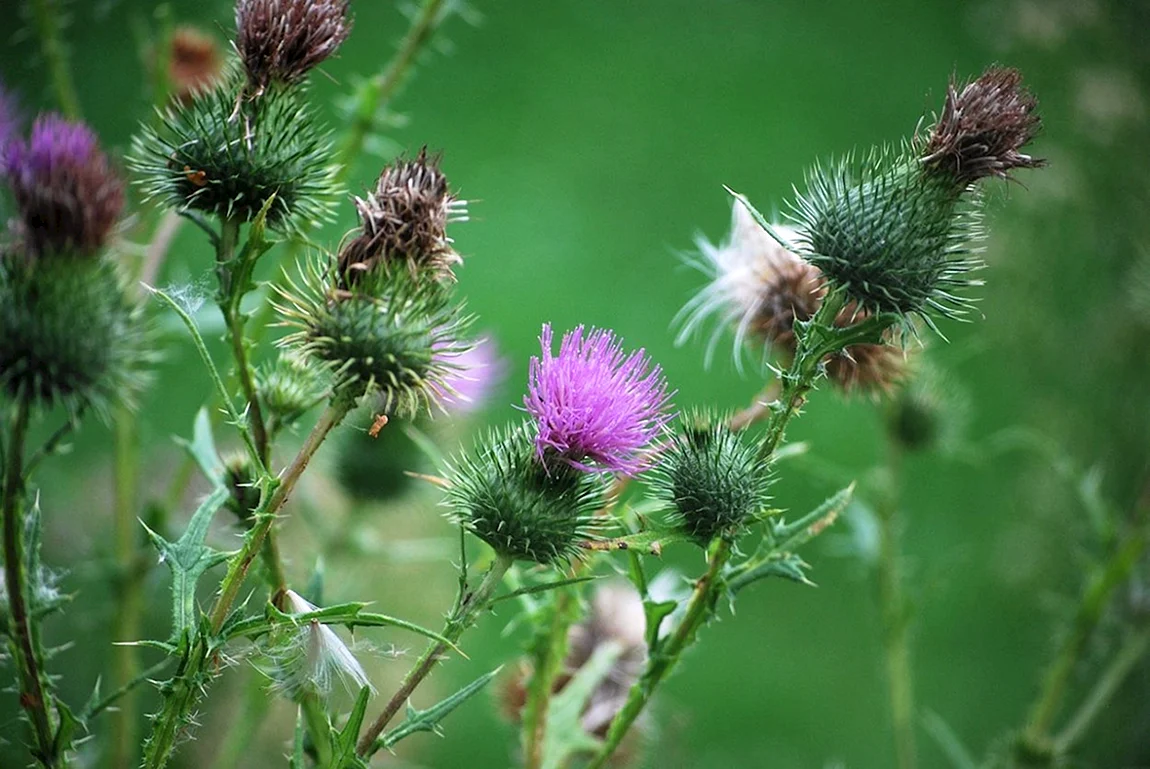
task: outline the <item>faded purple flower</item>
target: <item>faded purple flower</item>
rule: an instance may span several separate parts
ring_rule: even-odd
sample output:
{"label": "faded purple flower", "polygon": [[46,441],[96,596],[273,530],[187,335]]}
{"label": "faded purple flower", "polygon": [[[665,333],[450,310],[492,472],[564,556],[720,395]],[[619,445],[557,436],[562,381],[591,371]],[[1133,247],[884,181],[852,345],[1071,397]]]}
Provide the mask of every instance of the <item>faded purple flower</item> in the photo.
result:
{"label": "faded purple flower", "polygon": [[455,414],[463,414],[475,411],[482,407],[502,380],[506,371],[505,361],[499,356],[495,343],[489,338],[482,338],[465,351],[453,357],[451,361],[453,368],[445,380],[443,387],[433,386],[439,401],[448,412]]}
{"label": "faded purple flower", "polygon": [[249,83],[257,95],[262,93],[273,83],[280,82],[292,85],[301,82],[310,70],[333,54],[350,33],[351,22],[348,16],[349,0],[238,0],[236,7],[237,38],[234,44],[246,70]]}
{"label": "faded purple flower", "polygon": [[43,115],[35,121],[28,141],[13,140],[4,147],[3,160],[4,170],[18,206],[20,234],[33,253],[75,251],[93,253],[103,246],[122,209],[124,201],[123,184],[111,168],[107,158],[99,148],[95,134],[83,123],[68,121],[58,115]]}
{"label": "faded purple flower", "polygon": [[632,475],[644,468],[642,451],[672,417],[669,411],[670,394],[660,367],[652,364],[642,349],[626,354],[610,330],[593,329],[585,335],[582,325],[563,336],[558,357],[552,355],[552,328],[545,323],[540,338],[543,356],[530,360],[529,391],[524,400],[526,409],[537,422],[536,452],[545,463],[552,456],[580,470],[592,472],[613,472]]}

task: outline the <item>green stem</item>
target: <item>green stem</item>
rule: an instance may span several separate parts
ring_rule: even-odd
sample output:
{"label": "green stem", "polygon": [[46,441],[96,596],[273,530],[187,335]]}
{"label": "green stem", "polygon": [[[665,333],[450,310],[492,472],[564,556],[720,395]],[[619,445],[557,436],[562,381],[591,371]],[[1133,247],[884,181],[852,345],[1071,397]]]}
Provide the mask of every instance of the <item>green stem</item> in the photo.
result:
{"label": "green stem", "polygon": [[1023,744],[1034,751],[1043,752],[1048,748],[1051,725],[1059,712],[1074,669],[1088,646],[1091,637],[1106,608],[1115,589],[1125,582],[1147,545],[1147,531],[1141,526],[1115,550],[1107,561],[1096,567],[1084,590],[1071,628],[1044,678],[1040,694],[1031,711],[1021,738]]}
{"label": "green stem", "polygon": [[[697,580],[683,619],[669,638],[650,651],[647,663],[637,683],[633,686],[623,707],[613,720],[601,748],[586,769],[600,769],[605,766],[648,703],[656,688],[674,668],[685,650],[694,643],[699,629],[712,615],[722,589],[720,575],[733,553],[733,543],[721,538],[712,544],[707,572]],[[813,318],[802,326],[799,347],[789,369],[782,376],[782,389],[778,401],[770,406],[771,415],[759,449],[759,458],[768,463],[783,440],[787,424],[797,414],[821,372],[819,364],[825,355],[834,350],[835,330],[834,321],[845,300],[840,291],[832,291],[826,297]]]}
{"label": "green stem", "polygon": [[1094,721],[1107,705],[1131,672],[1150,648],[1150,628],[1142,628],[1129,636],[1059,735],[1054,739],[1055,755],[1065,755],[1083,738]]}
{"label": "green stem", "polygon": [[321,700],[314,694],[306,694],[301,699],[299,704],[304,716],[306,727],[312,739],[312,744],[315,750],[315,762],[317,769],[335,769],[332,765],[331,725]]}
{"label": "green stem", "polygon": [[913,769],[917,765],[912,676],[909,637],[909,608],[904,592],[899,536],[901,517],[899,513],[901,481],[901,453],[894,441],[890,440],[888,467],[889,476],[887,494],[877,509],[879,528],[879,544],[877,575],[889,696],[898,769]]}
{"label": "green stem", "polygon": [[57,767],[63,764],[62,756],[57,755],[49,699],[50,695],[41,663],[37,637],[27,603],[29,591],[26,557],[24,550],[24,518],[25,492],[23,472],[23,459],[30,414],[30,403],[26,397],[19,397],[10,423],[4,475],[2,508],[3,528],[4,571],[8,607],[10,640],[17,670],[20,706],[26,711],[33,731],[36,745],[32,753],[44,767]]}
{"label": "green stem", "polygon": [[[532,671],[527,690],[527,699],[523,708],[522,733],[524,760],[524,769],[540,769],[543,765],[548,711],[556,680],[562,672],[567,654],[569,630],[578,618],[578,600],[574,588],[556,590],[552,605],[552,617],[545,635],[537,639]],[[576,570],[575,577],[589,570],[589,564],[585,562]]]}
{"label": "green stem", "polygon": [[254,515],[254,523],[241,549],[230,561],[228,570],[221,584],[220,594],[211,613],[212,630],[217,631],[222,627],[241,588],[248,570],[263,544],[276,519],[277,515],[287,501],[311,459],[330,433],[343,419],[354,405],[354,399],[338,394],[324,411],[280,480],[267,503],[261,505]]}
{"label": "green stem", "polygon": [[652,653],[638,682],[633,686],[623,707],[613,720],[600,750],[586,769],[600,769],[605,766],[648,703],[656,688],[672,671],[687,648],[693,644],[701,627],[712,614],[718,594],[716,589],[722,570],[732,553],[733,543],[725,539],[718,539],[710,554],[708,571],[696,582],[684,616],[672,634]]}
{"label": "green stem", "polygon": [[419,51],[430,38],[439,24],[445,0],[424,0],[414,17],[399,49],[382,72],[374,76],[363,86],[358,95],[356,107],[344,145],[339,154],[340,176],[346,176],[355,160],[361,152],[366,139],[373,127],[380,108],[387,105],[403,82]]}
{"label": "green stem", "polygon": [[[138,649],[129,643],[139,639],[142,607],[142,580],[147,572],[136,568],[139,534],[136,518],[136,489],[138,460],[134,418],[126,408],[119,408],[114,423],[114,489],[113,534],[115,546],[116,578],[118,599],[112,639],[122,644],[114,648],[113,684],[119,689],[126,687],[136,678],[138,667]],[[135,751],[138,746],[137,725],[137,698],[134,691],[126,690],[112,716],[108,765],[112,767],[130,766],[135,762]]]}
{"label": "green stem", "polygon": [[61,38],[57,3],[53,0],[32,0],[32,14],[40,41],[42,54],[46,63],[55,97],[62,112],[69,118],[79,119],[81,112],[76,90],[68,63],[67,51]]}
{"label": "green stem", "polygon": [[[404,678],[399,688],[392,696],[381,713],[361,736],[357,745],[357,754],[367,759],[382,747],[381,735],[392,719],[405,704],[412,694],[439,662],[449,646],[440,641],[431,643]],[[473,624],[480,613],[486,609],[512,562],[508,557],[498,555],[476,590],[465,597],[454,612],[448,617],[441,635],[454,646],[464,631]]]}
{"label": "green stem", "polygon": [[[219,632],[230,613],[252,563],[260,552],[269,530],[316,452],[333,428],[338,425],[354,405],[354,399],[338,394],[322,414],[281,479],[264,478],[267,489],[259,507],[254,514],[255,523],[244,540],[242,547],[230,560],[220,587],[220,593],[210,613],[211,631],[213,635]],[[201,695],[206,666],[211,664],[209,638],[199,637],[185,655],[180,669],[164,687],[162,707],[145,750],[145,768],[158,769],[166,765],[174,749],[179,730]]]}

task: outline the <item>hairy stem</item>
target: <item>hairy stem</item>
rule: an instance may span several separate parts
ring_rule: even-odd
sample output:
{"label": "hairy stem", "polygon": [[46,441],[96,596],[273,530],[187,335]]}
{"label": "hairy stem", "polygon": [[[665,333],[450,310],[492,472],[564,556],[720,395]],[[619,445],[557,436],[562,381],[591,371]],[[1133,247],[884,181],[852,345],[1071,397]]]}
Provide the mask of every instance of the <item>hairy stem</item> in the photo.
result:
{"label": "hairy stem", "polygon": [[373,77],[365,84],[358,95],[356,106],[344,145],[339,154],[340,175],[345,176],[362,150],[366,139],[373,127],[379,110],[387,105],[398,89],[402,85],[420,50],[432,36],[441,20],[445,0],[423,0],[399,48],[384,70]]}
{"label": "hairy stem", "polygon": [[[650,651],[644,671],[629,693],[627,701],[611,723],[601,748],[586,769],[600,769],[605,766],[648,703],[657,687],[675,667],[684,651],[693,644],[702,625],[712,616],[722,589],[720,575],[733,553],[733,542],[720,538],[711,545],[708,570],[697,580],[683,618],[670,637]],[[834,319],[844,303],[840,292],[830,292],[799,338],[799,346],[789,369],[783,374],[779,400],[769,405],[770,418],[759,449],[760,460],[769,463],[784,437],[787,424],[800,410],[808,393],[821,374],[820,362],[828,351],[828,336],[833,337]]]}
{"label": "hairy stem", "polygon": [[1109,559],[1095,568],[1082,594],[1070,631],[1066,636],[1057,655],[1045,675],[1039,696],[1032,708],[1021,738],[1023,744],[1041,752],[1048,746],[1051,725],[1059,712],[1074,669],[1089,645],[1089,641],[1116,588],[1125,582],[1147,545],[1147,534],[1144,527],[1140,527],[1115,550]]}
{"label": "hairy stem", "polygon": [[725,539],[718,539],[710,554],[708,570],[696,582],[684,616],[671,635],[650,655],[639,681],[633,686],[623,707],[613,720],[600,750],[586,769],[600,769],[605,766],[648,703],[656,688],[672,671],[687,648],[693,644],[701,627],[711,615],[718,595],[716,588],[722,569],[730,557],[733,543]]}
{"label": "hairy stem", "polygon": [[28,607],[29,577],[24,546],[25,512],[25,491],[23,471],[23,457],[30,415],[30,404],[26,397],[17,400],[9,427],[3,487],[2,515],[5,584],[8,603],[10,645],[16,663],[20,706],[26,712],[32,728],[35,744],[33,755],[45,767],[60,767],[64,761],[56,753],[53,721],[50,710],[49,693],[41,663],[37,631]]}
{"label": "hairy stem", "polygon": [[1150,628],[1144,627],[1130,634],[1065,727],[1054,740],[1056,755],[1065,755],[1083,738],[1095,720],[1102,712],[1131,672],[1150,648]]}
{"label": "hairy stem", "polygon": [[40,42],[41,51],[48,69],[52,89],[56,100],[62,112],[69,118],[78,119],[81,114],[80,106],[68,61],[67,51],[61,37],[61,29],[58,2],[54,0],[31,0],[32,16]]}
{"label": "hairy stem", "polygon": [[877,567],[877,578],[883,630],[882,635],[897,764],[898,769],[913,769],[917,765],[912,675],[909,638],[909,607],[904,592],[901,554],[899,544],[901,517],[899,512],[901,477],[901,453],[894,441],[890,440],[888,467],[889,476],[887,494],[877,509],[879,528],[879,547]]}
{"label": "hairy stem", "polygon": [[[449,646],[440,641],[431,643],[409,671],[380,714],[360,737],[356,750],[361,757],[368,758],[382,746],[381,735],[386,727],[439,662]],[[512,559],[498,555],[474,592],[467,594],[448,618],[440,634],[453,645],[488,606],[495,592],[512,563]]]}
{"label": "hairy stem", "polygon": [[[120,408],[114,420],[114,489],[113,536],[115,547],[117,601],[113,629],[113,640],[120,643],[114,650],[113,685],[118,689],[126,687],[136,678],[139,665],[137,648],[129,643],[138,640],[140,633],[140,618],[143,604],[142,577],[147,573],[136,568],[139,539],[139,531],[136,519],[136,495],[138,460],[135,420],[126,408]],[[134,764],[137,745],[137,698],[134,691],[127,690],[121,698],[118,707],[112,711],[108,767],[120,767]]]}

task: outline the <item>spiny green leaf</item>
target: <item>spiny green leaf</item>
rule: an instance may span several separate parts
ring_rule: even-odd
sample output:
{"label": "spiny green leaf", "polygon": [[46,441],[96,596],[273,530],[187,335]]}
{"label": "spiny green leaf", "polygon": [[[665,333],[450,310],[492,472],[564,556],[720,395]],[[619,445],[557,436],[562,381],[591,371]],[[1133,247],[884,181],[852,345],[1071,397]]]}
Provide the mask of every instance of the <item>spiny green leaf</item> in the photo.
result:
{"label": "spiny green leaf", "polygon": [[651,653],[656,650],[659,640],[659,629],[662,621],[673,613],[679,605],[675,600],[661,601],[655,601],[648,598],[643,601],[644,612],[646,621],[645,640]]}
{"label": "spiny green leaf", "polygon": [[366,714],[367,703],[371,693],[370,687],[364,686],[359,692],[352,710],[344,726],[334,737],[332,766],[341,769],[356,769],[367,766],[356,754],[356,744],[361,727]]}
{"label": "spiny green leaf", "polygon": [[204,572],[227,559],[229,554],[214,549],[204,544],[213,516],[228,497],[228,491],[222,487],[217,487],[200,506],[193,515],[183,535],[175,542],[170,542],[145,526],[146,531],[173,575],[173,629],[172,640],[176,641],[185,635],[192,638],[197,630],[195,603],[196,582]]}
{"label": "spiny green leaf", "polygon": [[747,568],[739,569],[737,575],[728,576],[727,586],[732,596],[752,583],[772,577],[781,577],[808,586],[816,586],[807,577],[805,571],[809,566],[797,555],[793,553],[780,553],[776,552],[764,559],[756,561]]}
{"label": "spiny green leaf", "polygon": [[517,589],[511,592],[497,597],[492,600],[490,605],[493,605],[501,601],[515,597],[545,592],[559,588],[599,579],[600,577],[595,575],[569,578],[541,584],[528,586]]}
{"label": "spiny green leaf", "polygon": [[852,483],[829,498],[813,511],[790,524],[781,521],[773,528],[772,537],[775,543],[774,549],[778,551],[792,550],[808,542],[832,524],[848,505],[854,492],[856,484]]}
{"label": "spiny green leaf", "polygon": [[210,416],[206,408],[201,408],[196,415],[193,430],[193,436],[191,441],[177,437],[176,441],[190,454],[206,477],[215,485],[223,485],[224,467],[215,444]]}
{"label": "spiny green leaf", "polygon": [[502,669],[498,668],[477,679],[440,702],[425,710],[419,711],[408,705],[405,722],[386,734],[377,742],[377,746],[389,749],[403,739],[417,732],[428,732],[439,733],[439,726],[443,719],[486,686]]}

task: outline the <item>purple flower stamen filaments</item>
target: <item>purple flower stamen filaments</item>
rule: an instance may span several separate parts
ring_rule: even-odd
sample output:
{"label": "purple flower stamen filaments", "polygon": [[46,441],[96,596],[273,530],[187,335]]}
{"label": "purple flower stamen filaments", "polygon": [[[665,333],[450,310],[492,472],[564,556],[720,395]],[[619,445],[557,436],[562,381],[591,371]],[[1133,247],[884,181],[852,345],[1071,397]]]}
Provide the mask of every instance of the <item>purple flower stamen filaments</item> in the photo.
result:
{"label": "purple flower stamen filaments", "polygon": [[578,469],[593,472],[616,472],[631,476],[643,469],[642,449],[650,443],[672,416],[668,411],[670,395],[660,367],[651,364],[643,349],[625,354],[612,332],[595,328],[585,335],[582,325],[563,336],[557,358],[552,353],[552,328],[545,323],[540,338],[543,356],[530,360],[529,391],[523,402],[539,428],[535,441],[537,456],[545,462],[553,456]]}

